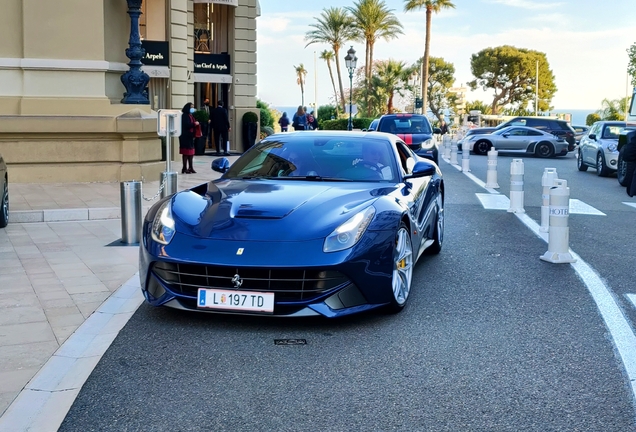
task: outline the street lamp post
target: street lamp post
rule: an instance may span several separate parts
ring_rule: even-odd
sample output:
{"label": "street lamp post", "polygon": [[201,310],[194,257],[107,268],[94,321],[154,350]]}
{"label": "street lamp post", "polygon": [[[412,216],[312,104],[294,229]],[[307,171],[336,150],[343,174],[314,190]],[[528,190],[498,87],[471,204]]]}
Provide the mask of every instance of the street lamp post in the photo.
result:
{"label": "street lamp post", "polygon": [[350,132],[353,128],[352,121],[352,82],[353,76],[356,66],[357,60],[356,53],[352,46],[347,52],[347,54],[345,57],[345,63],[347,68],[349,72],[350,84],[350,93],[349,114],[349,118],[348,129]]}

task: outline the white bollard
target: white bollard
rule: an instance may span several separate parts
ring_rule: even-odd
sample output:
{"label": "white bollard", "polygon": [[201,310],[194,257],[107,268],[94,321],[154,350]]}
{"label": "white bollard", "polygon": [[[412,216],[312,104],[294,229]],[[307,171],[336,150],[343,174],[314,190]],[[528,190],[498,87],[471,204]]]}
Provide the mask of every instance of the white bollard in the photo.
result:
{"label": "white bollard", "polygon": [[569,252],[569,228],[568,224],[569,218],[569,199],[570,193],[566,180],[556,179],[555,186],[550,189],[549,229],[548,250],[540,259],[552,263],[572,263],[576,261]]}
{"label": "white bollard", "polygon": [[513,159],[511,163],[510,174],[510,204],[508,212],[517,213],[525,213],[524,206],[524,164],[522,159]]}
{"label": "white bollard", "polygon": [[457,148],[457,144],[456,140],[453,139],[451,142],[451,150],[450,163],[454,165],[458,165],[457,152],[458,152]]}
{"label": "white bollard", "polygon": [[497,182],[497,158],[498,152],[494,148],[490,148],[492,149],[487,153],[488,160],[487,173],[487,179],[485,187],[488,188],[493,188],[495,189],[500,187]]}
{"label": "white bollard", "polygon": [[462,153],[462,172],[470,172],[470,161],[469,156],[470,158],[470,152],[464,148],[466,144],[463,144]]}
{"label": "white bollard", "polygon": [[549,232],[549,217],[550,195],[550,189],[555,186],[555,181],[558,180],[558,175],[555,168],[545,168],[542,178],[542,185],[543,189],[542,198],[541,217],[541,221],[540,232]]}
{"label": "white bollard", "polygon": [[449,135],[445,135],[443,136],[444,154],[444,158],[448,160],[450,160],[451,154],[451,148],[450,144],[451,140]]}

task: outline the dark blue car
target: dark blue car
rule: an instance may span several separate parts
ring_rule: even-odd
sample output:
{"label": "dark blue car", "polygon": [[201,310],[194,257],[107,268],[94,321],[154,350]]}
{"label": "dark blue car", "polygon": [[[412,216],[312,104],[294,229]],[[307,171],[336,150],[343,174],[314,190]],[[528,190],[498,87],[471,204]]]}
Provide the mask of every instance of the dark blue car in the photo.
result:
{"label": "dark blue car", "polygon": [[224,173],[221,178],[163,199],[151,208],[145,217],[140,255],[140,277],[143,294],[150,304],[192,310],[226,313],[335,317],[382,307],[398,313],[405,306],[411,289],[413,266],[423,252],[439,253],[442,247],[444,227],[444,185],[441,173],[436,165],[420,158],[395,136],[382,133],[306,131],[271,135],[253,147],[230,166],[226,158],[215,159],[213,169]]}

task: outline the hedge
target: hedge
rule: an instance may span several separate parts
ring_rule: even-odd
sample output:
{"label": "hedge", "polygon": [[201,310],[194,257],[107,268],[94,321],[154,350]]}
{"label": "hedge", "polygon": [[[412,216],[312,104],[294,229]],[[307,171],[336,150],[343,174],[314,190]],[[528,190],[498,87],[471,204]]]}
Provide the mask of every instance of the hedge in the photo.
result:
{"label": "hedge", "polygon": [[[347,130],[348,128],[349,118],[342,118],[340,119],[330,120],[326,120],[321,123],[321,129],[326,130]],[[352,118],[353,128],[356,129],[367,129],[374,118]]]}

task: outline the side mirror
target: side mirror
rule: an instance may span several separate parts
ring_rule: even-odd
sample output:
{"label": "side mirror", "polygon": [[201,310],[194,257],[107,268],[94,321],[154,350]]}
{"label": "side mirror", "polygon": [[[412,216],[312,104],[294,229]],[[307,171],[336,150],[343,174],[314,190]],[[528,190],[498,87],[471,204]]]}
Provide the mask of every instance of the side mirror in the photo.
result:
{"label": "side mirror", "polygon": [[591,139],[596,140],[596,134],[590,134],[589,137]]}
{"label": "side mirror", "polygon": [[433,133],[436,134],[440,134],[442,133],[440,128],[439,127],[435,127],[433,130]]}
{"label": "side mirror", "polygon": [[509,133],[506,133],[501,135],[506,138],[509,136]]}
{"label": "side mirror", "polygon": [[422,161],[417,161],[414,166],[411,174],[404,177],[404,179],[416,178],[428,176],[431,176],[435,174],[437,169],[434,162]]}
{"label": "side mirror", "polygon": [[211,166],[212,170],[217,172],[224,173],[228,171],[230,167],[230,163],[228,159],[224,157],[222,158],[218,158],[213,160]]}

